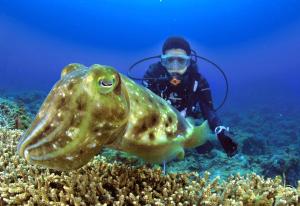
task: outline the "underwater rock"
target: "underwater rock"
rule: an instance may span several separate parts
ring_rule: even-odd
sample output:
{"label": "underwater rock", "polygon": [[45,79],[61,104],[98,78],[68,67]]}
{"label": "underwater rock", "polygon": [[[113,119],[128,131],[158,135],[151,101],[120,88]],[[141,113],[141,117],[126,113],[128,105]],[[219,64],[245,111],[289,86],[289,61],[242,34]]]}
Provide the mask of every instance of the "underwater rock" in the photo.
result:
{"label": "underwater rock", "polygon": [[265,141],[251,137],[249,138],[244,140],[242,144],[242,153],[249,155],[260,155],[264,154],[266,150]]}
{"label": "underwater rock", "polygon": [[271,158],[267,158],[262,164],[263,171],[262,174],[268,177],[274,177],[278,175],[280,176],[284,176],[287,184],[295,186],[300,176],[300,161],[299,157],[297,153],[285,153],[281,152],[277,154],[272,156]]}

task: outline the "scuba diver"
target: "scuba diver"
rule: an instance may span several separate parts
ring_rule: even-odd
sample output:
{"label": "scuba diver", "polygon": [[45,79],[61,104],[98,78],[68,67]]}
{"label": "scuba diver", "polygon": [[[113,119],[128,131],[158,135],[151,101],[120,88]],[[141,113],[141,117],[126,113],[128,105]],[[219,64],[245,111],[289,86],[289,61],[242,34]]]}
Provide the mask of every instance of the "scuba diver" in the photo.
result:
{"label": "scuba diver", "polygon": [[[230,157],[236,154],[237,150],[237,145],[231,138],[226,127],[222,126],[221,122],[217,115],[213,105],[211,91],[208,82],[198,71],[197,62],[192,57],[192,50],[189,43],[184,38],[178,37],[170,37],[163,43],[161,59],[159,62],[150,65],[148,69],[144,75],[142,84],[149,89],[164,99],[177,109],[183,116],[194,120],[195,125],[202,116],[206,121],[207,119],[211,129],[217,135],[218,139],[226,153]],[[202,150],[198,148],[205,146],[205,145],[195,149],[199,152]]]}

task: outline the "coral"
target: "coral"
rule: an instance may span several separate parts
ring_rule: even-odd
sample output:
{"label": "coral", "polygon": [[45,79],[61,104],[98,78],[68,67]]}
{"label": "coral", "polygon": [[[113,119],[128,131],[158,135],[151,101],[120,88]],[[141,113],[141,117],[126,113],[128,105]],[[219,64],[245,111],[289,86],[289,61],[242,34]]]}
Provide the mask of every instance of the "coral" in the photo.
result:
{"label": "coral", "polygon": [[299,172],[300,170],[300,165],[299,154],[296,152],[291,151],[287,153],[288,152],[285,152],[279,151],[270,158],[267,157],[262,161],[261,166],[263,169],[262,174],[271,177],[273,177],[277,175],[286,176],[285,181],[287,181],[289,184],[296,185],[298,179],[300,174]]}
{"label": "coral", "polygon": [[[239,154],[232,158],[228,158],[224,153],[218,141],[212,141],[213,148],[210,152],[203,154],[203,151],[192,150],[192,152],[186,150],[186,158],[181,161],[174,160],[167,163],[167,172],[201,172],[207,170],[211,171],[211,179],[219,175],[224,179],[238,172],[243,175],[250,172],[254,172],[258,174],[273,178],[277,175],[283,176],[285,174],[286,183],[295,186],[300,175],[300,163],[296,161],[299,157],[300,153],[300,127],[297,125],[300,120],[300,114],[299,107],[293,107],[282,105],[281,110],[267,108],[271,105],[265,106],[257,105],[259,106],[251,106],[249,110],[233,107],[222,112],[220,116],[225,125],[231,127],[232,136],[239,145]],[[0,98],[0,105],[4,101],[13,114],[18,111],[20,106],[24,108],[27,116],[35,115],[39,107],[45,96],[44,92],[19,92],[14,94],[5,92],[5,96],[6,100]],[[108,149],[104,149],[100,156],[106,156],[106,161],[111,163],[115,161],[119,163],[123,163],[135,166],[140,166],[146,164],[142,160],[124,153],[117,151]],[[3,115],[0,108],[0,126],[8,126],[8,128],[15,128],[16,119],[14,120],[7,115]],[[203,150],[207,150],[206,146]]]}
{"label": "coral", "polygon": [[31,115],[26,111],[25,106],[22,102],[16,102],[6,99],[4,99],[0,98],[0,126],[12,129],[24,129],[28,128],[32,120],[32,115]]}
{"label": "coral", "polygon": [[219,205],[262,205],[266,206],[271,205],[300,205],[300,185],[297,189],[285,185],[280,177],[273,179],[265,179],[255,174],[230,176],[226,181],[221,181],[219,176],[210,181],[210,172],[205,172],[202,177],[196,173],[174,174],[162,175],[162,170],[149,168],[145,166],[141,167],[134,167],[118,163],[108,163],[105,157],[99,156],[85,166],[77,170],[69,172],[58,172],[54,170],[46,169],[27,164],[24,159],[20,158],[16,153],[16,144],[19,137],[23,132],[20,130],[10,130],[2,128],[0,132],[0,205],[103,205]]}
{"label": "coral", "polygon": [[[141,166],[145,164],[145,161],[140,158],[139,158],[136,156],[128,154],[128,153],[117,150],[116,150],[109,148],[103,148],[101,152],[98,153],[101,154],[102,157],[105,157],[107,162],[115,162],[128,164],[136,166]],[[100,157],[100,156],[96,157],[96,158]]]}

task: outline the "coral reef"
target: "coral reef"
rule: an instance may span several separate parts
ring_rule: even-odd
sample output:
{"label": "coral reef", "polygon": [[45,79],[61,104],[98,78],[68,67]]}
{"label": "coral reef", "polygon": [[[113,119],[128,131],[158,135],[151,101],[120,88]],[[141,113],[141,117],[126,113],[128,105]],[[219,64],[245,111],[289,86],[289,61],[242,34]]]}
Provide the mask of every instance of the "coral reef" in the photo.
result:
{"label": "coral reef", "polygon": [[28,128],[32,120],[33,116],[28,113],[25,108],[25,106],[22,101],[16,102],[12,101],[8,99],[4,99],[0,97],[0,126],[12,129],[24,129]]}
{"label": "coral reef", "polygon": [[242,153],[243,153],[247,155],[260,155],[265,154],[266,147],[265,145],[265,141],[263,140],[251,137],[246,139],[245,139],[242,144],[242,149],[241,147]]}
{"label": "coral reef", "polygon": [[21,103],[24,106],[26,111],[32,116],[36,115],[40,107],[47,95],[47,92],[43,91],[14,91],[16,92],[10,91],[3,91],[2,94],[0,90],[0,97],[7,100],[11,102]]}
{"label": "coral reef", "polygon": [[295,185],[296,179],[299,179],[300,163],[300,161],[298,153],[294,151],[278,151],[278,152],[271,157],[271,158],[267,157],[264,161],[262,161],[261,165],[262,169],[263,167],[262,174],[269,177],[273,177],[280,174],[281,175],[285,178],[285,181],[289,184]]}
{"label": "coral reef", "polygon": [[[167,163],[167,171],[169,175],[163,176],[159,165],[150,165],[138,158],[119,151],[104,148],[94,160],[81,169],[71,172],[59,172],[29,165],[15,154],[16,141],[23,131],[10,129],[23,129],[28,126],[45,97],[45,92],[28,92],[8,93],[3,91],[0,98],[0,127],[6,127],[0,129],[0,205],[106,205],[221,205],[282,205],[300,205],[299,198],[300,186],[297,191],[289,185],[296,187],[300,176],[300,128],[297,124],[300,120],[300,112],[298,107],[279,107],[283,110],[260,106],[255,106],[248,110],[239,108],[225,111],[220,115],[225,125],[231,126],[231,130],[235,139],[239,144],[239,153],[232,158],[228,158],[217,141],[212,141],[210,147],[186,150],[186,158],[182,160],[173,160]],[[211,171],[210,175],[204,171]]]}
{"label": "coral reef", "polygon": [[162,175],[161,169],[153,169],[145,166],[141,167],[133,167],[129,165],[117,163],[108,163],[105,157],[99,156],[85,166],[77,170],[70,172],[59,172],[34,166],[28,164],[16,154],[16,144],[19,137],[23,132],[20,130],[11,130],[4,128],[0,128],[0,205],[267,205],[300,205],[300,185],[297,189],[286,185],[279,176],[273,179],[269,178],[265,179],[255,174],[230,176],[226,181],[221,181],[219,177],[215,177],[211,182],[209,172],[205,172],[202,177],[196,173],[174,174]]}
{"label": "coral reef", "polygon": [[10,96],[17,102],[21,102],[26,106],[26,110],[31,114],[35,115],[38,111],[42,103],[46,97],[47,95],[47,93],[40,91],[29,91],[25,92],[22,92],[16,93]]}
{"label": "coral reef", "polygon": [[256,173],[270,177],[275,177],[276,175],[285,176],[287,184],[295,186],[300,176],[300,163],[299,159],[300,151],[300,127],[297,125],[300,120],[300,111],[298,106],[291,106],[287,107],[286,105],[273,106],[263,106],[259,105],[248,109],[243,109],[239,108],[234,110],[227,111],[222,114],[223,119],[226,125],[231,125],[233,126],[232,130],[235,135],[234,137],[239,144],[240,151],[240,155],[244,155],[245,159],[248,159],[248,168],[252,167]]}

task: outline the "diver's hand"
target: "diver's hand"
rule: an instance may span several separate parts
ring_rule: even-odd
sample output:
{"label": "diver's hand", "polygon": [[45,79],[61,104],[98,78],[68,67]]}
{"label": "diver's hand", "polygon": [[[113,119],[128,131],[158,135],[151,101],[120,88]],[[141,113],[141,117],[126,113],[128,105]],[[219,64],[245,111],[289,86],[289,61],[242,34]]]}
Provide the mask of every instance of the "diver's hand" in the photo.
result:
{"label": "diver's hand", "polygon": [[237,143],[234,142],[229,136],[230,135],[225,134],[225,132],[223,131],[218,134],[217,133],[218,139],[220,142],[223,148],[227,154],[228,157],[230,157],[234,156],[237,152],[237,145],[238,147]]}

